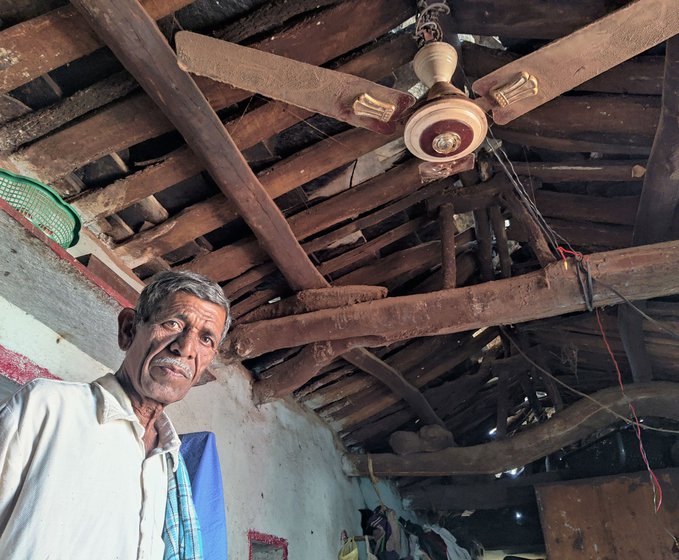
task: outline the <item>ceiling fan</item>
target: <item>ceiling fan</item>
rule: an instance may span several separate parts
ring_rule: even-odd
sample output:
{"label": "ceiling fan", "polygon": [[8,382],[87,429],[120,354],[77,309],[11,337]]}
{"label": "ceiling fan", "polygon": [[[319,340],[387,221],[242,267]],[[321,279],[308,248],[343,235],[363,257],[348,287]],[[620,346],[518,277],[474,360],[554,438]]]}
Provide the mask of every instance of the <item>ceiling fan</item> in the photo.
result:
{"label": "ceiling fan", "polygon": [[423,177],[444,176],[471,168],[474,164],[474,152],[484,140],[488,127],[487,112],[491,112],[494,124],[503,125],[607,70],[679,33],[679,12],[676,8],[676,0],[636,0],[576,31],[502,67],[475,81],[471,87],[477,98],[471,99],[449,82],[457,66],[457,53],[450,44],[435,39],[425,43],[415,56],[413,63],[415,73],[429,91],[426,100],[420,103],[411,95],[359,77],[307,64],[273,54],[186,31],[178,32],[175,37],[178,62],[187,71],[383,134],[391,134],[404,123],[404,141],[410,152],[425,162]]}

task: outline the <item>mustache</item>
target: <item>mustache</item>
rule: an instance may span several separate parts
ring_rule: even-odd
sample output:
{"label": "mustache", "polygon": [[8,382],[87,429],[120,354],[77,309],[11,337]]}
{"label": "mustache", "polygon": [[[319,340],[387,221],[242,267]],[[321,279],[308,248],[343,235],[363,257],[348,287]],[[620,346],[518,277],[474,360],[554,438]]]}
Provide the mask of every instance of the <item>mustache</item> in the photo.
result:
{"label": "mustache", "polygon": [[174,368],[178,369],[188,378],[192,378],[193,372],[191,368],[178,359],[170,357],[159,357],[152,360],[150,366],[170,366]]}

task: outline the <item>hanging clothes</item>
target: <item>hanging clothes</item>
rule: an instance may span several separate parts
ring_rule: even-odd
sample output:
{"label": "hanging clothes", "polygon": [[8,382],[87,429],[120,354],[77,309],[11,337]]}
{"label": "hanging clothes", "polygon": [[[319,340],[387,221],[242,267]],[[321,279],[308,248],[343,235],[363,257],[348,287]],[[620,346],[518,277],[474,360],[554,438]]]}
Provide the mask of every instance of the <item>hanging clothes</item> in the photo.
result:
{"label": "hanging clothes", "polygon": [[459,546],[455,538],[448,530],[437,525],[428,525],[424,524],[422,528],[426,531],[430,531],[435,533],[445,542],[447,555],[447,560],[471,560],[471,555],[467,550]]}

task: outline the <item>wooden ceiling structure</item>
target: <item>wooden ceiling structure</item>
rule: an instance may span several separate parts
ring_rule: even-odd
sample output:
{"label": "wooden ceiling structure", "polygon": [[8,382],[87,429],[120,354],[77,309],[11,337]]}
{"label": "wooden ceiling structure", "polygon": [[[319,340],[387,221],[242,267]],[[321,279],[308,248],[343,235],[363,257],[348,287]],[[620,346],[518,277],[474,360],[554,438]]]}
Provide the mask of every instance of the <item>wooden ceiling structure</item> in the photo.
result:
{"label": "wooden ceiling structure", "polygon": [[[584,427],[577,420],[593,402],[581,399],[584,392],[627,416],[603,331],[642,414],[676,418],[679,349],[671,326],[679,321],[678,238],[679,163],[676,156],[679,95],[679,42],[676,38],[619,65],[503,127],[493,127],[472,171],[424,184],[418,162],[402,148],[402,130],[383,136],[181,71],[171,49],[174,33],[187,29],[402,88],[416,85],[409,65],[417,50],[411,23],[416,4],[411,0],[326,0],[223,2],[181,0],[40,2],[24,0],[0,13],[0,145],[2,166],[50,184],[79,211],[87,228],[107,244],[119,262],[142,280],[163,269],[194,270],[219,282],[232,302],[235,325],[224,357],[241,360],[252,371],[254,396],[261,403],[291,395],[328,422],[351,452],[346,467],[353,474],[368,474],[367,451],[374,454],[373,473],[380,476],[420,477],[495,473],[544,458],[620,420],[606,411]],[[626,4],[623,0],[448,1],[452,13],[443,20],[446,37],[460,48],[461,69],[453,80],[461,86]],[[450,430],[458,446],[430,452],[422,438],[408,442],[412,455],[392,455],[388,439],[397,431],[414,431],[429,424]],[[587,255],[583,261],[564,261],[555,244]],[[635,303],[650,319],[640,315],[622,299]],[[459,43],[458,34],[476,38]]]}

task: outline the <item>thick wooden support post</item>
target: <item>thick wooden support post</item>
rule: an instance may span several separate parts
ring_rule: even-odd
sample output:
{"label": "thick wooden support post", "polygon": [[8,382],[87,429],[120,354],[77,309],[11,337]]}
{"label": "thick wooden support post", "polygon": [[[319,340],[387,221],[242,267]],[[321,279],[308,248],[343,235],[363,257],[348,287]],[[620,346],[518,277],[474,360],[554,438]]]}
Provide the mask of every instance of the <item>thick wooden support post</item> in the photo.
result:
{"label": "thick wooden support post", "polygon": [[502,196],[504,204],[510,211],[514,219],[518,220],[529,233],[530,239],[530,245],[534,252],[541,266],[545,266],[550,263],[556,260],[555,256],[544,233],[528,211],[521,200],[515,194],[508,194]]}
{"label": "thick wooden support post", "polygon": [[492,233],[487,208],[473,210],[477,245],[478,243],[477,255],[483,280],[490,281],[494,279],[494,272],[492,262]]}
{"label": "thick wooden support post", "polygon": [[500,207],[496,205],[489,208],[489,214],[496,241],[495,245],[499,256],[501,274],[503,278],[507,278],[511,276],[511,258],[509,252],[508,240],[505,225],[505,221],[502,215]]}
{"label": "thick wooden support post", "polygon": [[634,245],[642,245],[667,240],[679,202],[679,37],[674,37],[666,42],[665,72],[660,117],[647,167],[635,224],[633,241]]}
{"label": "thick wooden support post", "polygon": [[456,252],[455,235],[457,231],[454,219],[455,212],[453,203],[443,203],[439,210],[439,218],[441,241],[443,284],[443,289],[454,288],[456,285]]}
{"label": "thick wooden support post", "polygon": [[[567,267],[560,261],[533,273],[469,287],[392,298],[244,325],[233,330],[231,337],[232,347],[240,357],[252,357],[280,348],[293,347],[321,340],[336,340],[350,337],[379,336],[392,341],[464,331],[492,325],[513,324],[587,309],[573,263]],[[679,284],[675,281],[679,274],[679,240],[653,245],[587,255],[593,286],[593,302],[596,307],[619,303],[621,298],[605,287],[611,286],[630,299],[645,299],[679,293]]]}
{"label": "thick wooden support post", "polygon": [[[649,415],[679,420],[679,408],[676,404],[679,397],[679,383],[655,382],[646,384],[636,384],[626,389],[626,396],[622,395],[618,387],[607,388],[592,395],[598,403],[583,398],[547,421],[505,440],[467,447],[450,448],[439,452],[414,454],[405,456],[386,454],[371,455],[372,469],[376,476],[443,476],[477,474],[492,474],[523,466],[568,445],[574,443],[619,420],[609,410],[624,416],[629,415],[629,402],[634,403],[639,416]],[[367,455],[346,455],[344,459],[344,472],[350,476],[365,476],[369,474]]]}
{"label": "thick wooden support post", "polygon": [[179,131],[225,195],[229,197],[257,237],[263,248],[282,271],[293,289],[305,287],[323,287],[325,282],[315,269],[297,242],[285,218],[256,178],[207,100],[191,77],[179,68],[175,55],[155,23],[136,0],[122,0],[114,4],[100,0],[73,0],[73,4]]}
{"label": "thick wooden support post", "polygon": [[[647,167],[633,233],[633,245],[641,245],[658,242],[668,239],[679,201],[679,36],[666,41],[665,70],[660,117]],[[642,324],[642,317],[625,304],[618,307],[618,327],[625,351],[632,370],[634,382],[644,382],[653,379],[652,365],[645,345]],[[637,307],[644,307],[643,302],[636,302]]]}

